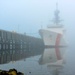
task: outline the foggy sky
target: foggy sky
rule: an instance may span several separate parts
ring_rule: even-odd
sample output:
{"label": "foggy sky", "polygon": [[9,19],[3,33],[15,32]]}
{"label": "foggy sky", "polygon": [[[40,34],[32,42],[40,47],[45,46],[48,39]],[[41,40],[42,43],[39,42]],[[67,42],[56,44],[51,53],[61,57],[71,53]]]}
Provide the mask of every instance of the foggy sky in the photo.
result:
{"label": "foggy sky", "polygon": [[[50,20],[53,19],[54,15],[55,7],[56,9],[56,4],[57,0],[0,0],[0,29],[11,31],[15,31],[20,33],[24,33],[25,32],[31,35],[33,35],[37,36],[38,32],[38,31],[41,27],[42,24],[43,28],[45,28],[49,23],[50,25]],[[67,33],[72,34],[74,34],[75,24],[75,1],[73,0],[58,0],[59,7],[58,7],[60,11],[60,15],[61,19],[65,20],[62,22],[64,25],[67,31]]]}

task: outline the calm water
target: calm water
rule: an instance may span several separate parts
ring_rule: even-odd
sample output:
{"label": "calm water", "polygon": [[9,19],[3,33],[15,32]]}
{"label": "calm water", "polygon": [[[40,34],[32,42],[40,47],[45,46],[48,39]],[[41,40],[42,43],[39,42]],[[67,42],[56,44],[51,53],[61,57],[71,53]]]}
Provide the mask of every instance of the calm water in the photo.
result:
{"label": "calm water", "polygon": [[[43,53],[41,55],[30,57],[31,58],[24,59],[17,61],[12,61],[6,64],[2,64],[0,65],[0,69],[8,70],[12,68],[18,69],[17,70],[22,72],[26,75],[50,75],[50,73],[49,69],[46,64],[47,62],[48,61],[49,62],[47,59],[48,58],[44,58],[47,60],[45,62],[45,60],[40,61],[45,63],[41,65],[39,62],[39,60],[45,51],[47,49],[45,49]],[[65,55],[67,56],[65,56],[66,64],[65,64],[61,74],[61,75],[65,74],[63,75],[74,75],[75,73],[75,51],[73,47],[70,47],[66,49],[64,47],[63,50],[67,50],[66,51]],[[31,72],[31,74],[28,73]]]}

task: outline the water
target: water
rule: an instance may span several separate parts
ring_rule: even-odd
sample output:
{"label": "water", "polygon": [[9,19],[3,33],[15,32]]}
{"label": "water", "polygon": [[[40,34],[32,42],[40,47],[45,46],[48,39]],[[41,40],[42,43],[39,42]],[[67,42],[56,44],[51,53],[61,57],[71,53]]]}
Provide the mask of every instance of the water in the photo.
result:
{"label": "water", "polygon": [[[25,60],[15,61],[17,62],[13,61],[15,62],[11,62],[7,64],[0,65],[0,69],[7,70],[12,69],[10,68],[14,68],[17,69],[17,70],[22,72],[26,75],[30,75],[29,74],[30,71],[32,75],[34,75],[38,74],[43,75],[47,73],[47,69],[45,65],[43,66],[39,65],[38,60],[40,58],[40,54],[39,56],[35,56],[35,57],[28,58]],[[37,59],[37,60],[36,61],[36,59]]]}
{"label": "water", "polygon": [[[43,53],[42,54],[37,56],[33,56],[29,58],[24,59],[17,61],[12,61],[8,63],[4,64],[2,64],[0,65],[0,69],[7,70],[14,68],[17,69],[17,70],[22,72],[26,75],[50,75],[51,74],[49,68],[48,68],[46,63],[47,63],[51,62],[49,61],[47,56],[45,59],[47,60],[42,59],[44,60],[41,60],[41,65],[40,63],[40,59],[45,55],[43,55],[46,49],[45,49]],[[69,47],[66,52],[65,54],[66,56],[65,55],[66,64],[64,64],[64,68],[63,68],[61,73],[60,74],[60,75],[64,75],[62,74],[67,75],[74,75],[75,73],[75,61],[74,56],[75,58],[75,53],[74,48],[70,47]],[[65,50],[64,48],[63,50]]]}

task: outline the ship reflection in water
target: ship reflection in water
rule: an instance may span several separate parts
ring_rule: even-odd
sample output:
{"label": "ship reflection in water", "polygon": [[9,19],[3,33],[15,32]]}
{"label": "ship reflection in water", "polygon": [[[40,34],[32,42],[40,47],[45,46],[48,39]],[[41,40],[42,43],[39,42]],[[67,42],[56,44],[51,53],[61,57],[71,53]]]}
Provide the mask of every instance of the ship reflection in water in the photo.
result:
{"label": "ship reflection in water", "polygon": [[40,66],[41,65],[46,64],[48,69],[51,71],[49,72],[53,74],[51,75],[59,75],[59,74],[63,68],[65,63],[66,63],[65,58],[65,54],[66,48],[64,47],[58,48],[60,47],[56,47],[54,48],[46,48],[43,53],[39,61]]}
{"label": "ship reflection in water", "polygon": [[[5,70],[6,69],[7,70],[11,68],[14,68],[18,70],[18,71],[22,71],[25,75],[29,75],[30,72],[31,74],[32,75],[50,75],[53,69],[63,69],[64,67],[63,66],[65,65],[66,61],[64,60],[67,60],[63,58],[65,58],[64,50],[66,50],[66,48],[58,48],[60,51],[61,49],[62,55],[61,53],[60,57],[56,55],[58,54],[55,54],[55,53],[57,49],[54,48],[48,48],[50,49],[46,48],[48,49],[44,49],[43,53],[40,55],[31,56],[31,57],[24,59],[25,58],[22,58],[26,56],[19,57],[21,58],[15,58],[17,57],[13,55],[12,57],[8,56],[6,57],[4,53],[4,56],[1,56],[0,61],[1,62],[3,63],[4,62],[6,63],[4,64],[0,64],[0,69],[4,69]],[[16,60],[16,62],[9,62],[10,59],[11,58],[13,57],[12,61],[15,61]],[[9,59],[8,61],[7,59],[8,63],[5,62],[6,60],[4,58],[9,58]],[[19,54],[16,55],[21,56],[22,54],[21,55]],[[17,61],[16,59],[17,59],[21,59]],[[57,74],[52,74],[55,75]],[[54,73],[56,73],[55,71]]]}

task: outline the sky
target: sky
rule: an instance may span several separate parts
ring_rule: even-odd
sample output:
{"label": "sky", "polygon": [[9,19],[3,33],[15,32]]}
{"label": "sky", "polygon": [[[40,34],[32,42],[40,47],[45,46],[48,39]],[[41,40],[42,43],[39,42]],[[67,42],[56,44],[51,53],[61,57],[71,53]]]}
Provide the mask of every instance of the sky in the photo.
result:
{"label": "sky", "polygon": [[56,2],[58,2],[58,8],[60,11],[60,16],[63,21],[62,23],[66,29],[68,34],[68,36],[70,36],[74,37],[73,34],[74,36],[75,22],[75,0],[0,0],[0,29],[6,30],[9,31],[15,31],[21,33],[26,33],[30,35],[37,36],[38,36],[38,32],[41,27],[42,24],[43,28],[45,28],[49,23],[50,25],[50,20],[52,20],[54,16],[54,12],[56,8]]}

